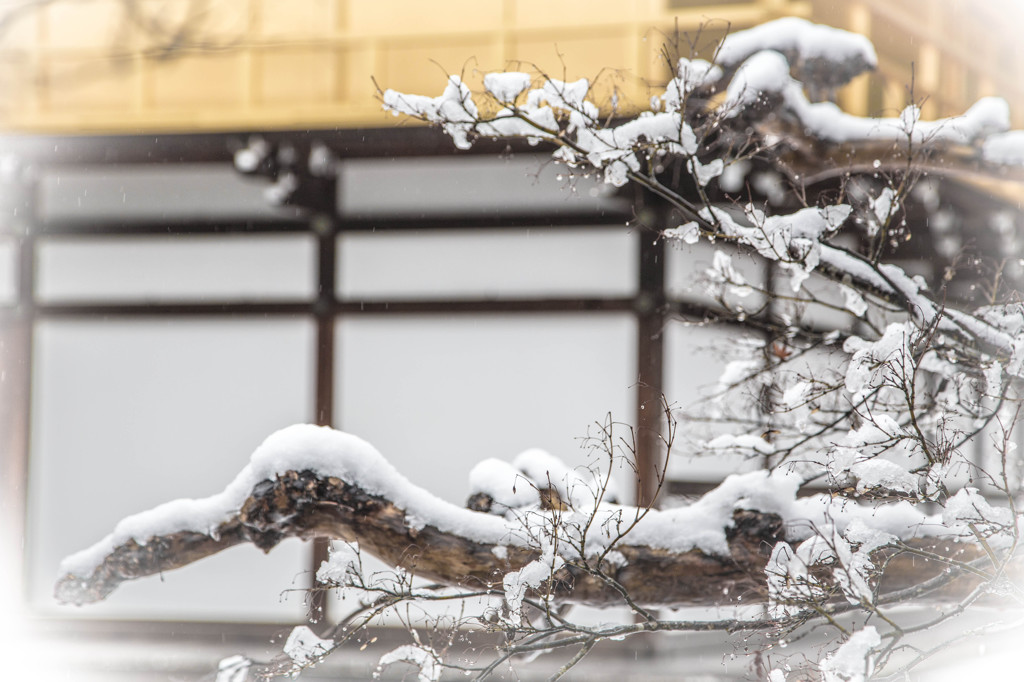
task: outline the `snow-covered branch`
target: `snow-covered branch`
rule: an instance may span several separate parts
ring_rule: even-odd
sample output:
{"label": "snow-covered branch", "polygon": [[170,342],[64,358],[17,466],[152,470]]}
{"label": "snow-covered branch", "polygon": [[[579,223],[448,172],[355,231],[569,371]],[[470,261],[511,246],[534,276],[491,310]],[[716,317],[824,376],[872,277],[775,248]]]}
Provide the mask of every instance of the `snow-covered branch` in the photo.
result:
{"label": "snow-covered branch", "polygon": [[[299,425],[275,433],[254,453],[251,464],[220,494],[200,500],[178,500],[123,520],[109,537],[64,561],[56,593],[61,601],[82,604],[104,599],[121,582],[174,569],[246,541],[268,551],[286,537],[328,537],[358,544],[361,549],[421,577],[451,585],[472,585],[524,597],[518,582],[535,589],[549,580],[553,599],[600,605],[622,603],[622,593],[611,586],[614,581],[639,605],[721,604],[731,598],[764,594],[764,585],[758,575],[778,553],[778,543],[806,541],[824,526],[860,545],[864,564],[872,551],[901,539],[921,552],[934,552],[939,572],[944,560],[970,561],[981,555],[967,529],[951,535],[966,542],[950,553],[938,549],[942,542],[928,538],[944,527],[904,503],[880,510],[827,496],[796,498],[799,476],[761,471],[733,476],[693,505],[662,511],[595,502],[593,483],[548,454],[532,450],[507,470],[490,463],[479,488],[503,492],[491,513],[458,508],[403,479],[372,446],[354,436],[322,427]],[[983,524],[969,513],[978,503],[976,496],[946,512]],[[860,541],[865,522],[887,530],[883,540]],[[543,495],[509,496],[517,478],[519,488],[554,491]],[[598,556],[607,579],[588,569]],[[541,568],[537,580],[524,575],[532,564]],[[586,555],[580,554],[583,527],[587,527]],[[906,576],[885,589],[906,588]],[[508,576],[521,574],[512,587]],[[551,494],[561,501],[552,509]]]}

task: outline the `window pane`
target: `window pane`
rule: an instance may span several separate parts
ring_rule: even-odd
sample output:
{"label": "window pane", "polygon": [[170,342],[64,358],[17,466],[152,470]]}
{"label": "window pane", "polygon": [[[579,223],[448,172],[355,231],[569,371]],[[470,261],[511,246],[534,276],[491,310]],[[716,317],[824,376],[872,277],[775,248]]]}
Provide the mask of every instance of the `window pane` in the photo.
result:
{"label": "window pane", "polygon": [[18,243],[12,239],[0,239],[0,306],[16,304],[17,300],[17,289],[18,269],[17,265],[18,253]]}
{"label": "window pane", "polygon": [[289,299],[312,297],[315,293],[315,243],[308,235],[255,235],[205,236],[154,237],[50,238],[41,240],[38,246],[38,296],[40,301],[149,300],[195,300],[261,298]]}
{"label": "window pane", "polygon": [[609,211],[625,212],[629,204],[613,195],[613,188],[594,177],[568,178],[565,167],[552,163],[548,155],[519,155],[509,159],[491,157],[358,159],[342,162],[339,186],[339,204],[341,215],[346,217],[413,216],[442,216],[547,215],[590,213],[597,215]]}
{"label": "window pane", "polygon": [[426,316],[348,319],[339,323],[338,424],[373,443],[409,480],[460,506],[466,502],[468,471],[480,460],[491,456],[508,461],[527,448],[540,447],[576,465],[588,462],[579,440],[595,421],[603,420],[609,412],[621,421],[633,421],[635,370],[635,325],[628,315],[581,314],[568,316],[535,315],[440,318]]}
{"label": "window pane", "polygon": [[586,229],[507,229],[482,231],[378,232],[344,233],[339,240],[339,287],[341,296],[348,299],[450,297],[468,298],[560,295],[567,296],[630,296],[636,289],[637,238],[624,226]]}
{"label": "window pane", "polygon": [[717,452],[712,455],[703,454],[700,447],[686,447],[687,443],[714,435],[704,424],[687,422],[685,415],[691,412],[707,412],[708,397],[714,395],[716,386],[729,360],[735,359],[726,352],[731,341],[735,341],[741,335],[737,328],[724,325],[712,326],[700,326],[671,321],[665,328],[665,388],[667,401],[675,407],[684,428],[678,441],[681,447],[671,455],[669,462],[670,478],[677,480],[698,481],[719,481],[729,474],[759,468],[759,462],[736,454]]}
{"label": "window pane", "polygon": [[[733,269],[751,286],[764,289],[767,270],[765,262],[761,259],[727,244],[711,244],[704,239],[692,245],[675,242],[668,244],[666,251],[666,292],[672,298],[684,301],[712,305],[716,305],[716,298],[708,290],[706,283],[708,270],[714,265],[715,251],[721,251],[729,257]],[[741,306],[747,310],[758,310],[765,301],[761,294],[749,291],[741,297],[730,291],[726,299],[732,306]]]}
{"label": "window pane", "polygon": [[39,183],[40,218],[44,221],[69,221],[166,220],[170,223],[190,219],[266,218],[298,215],[295,209],[274,208],[266,200],[263,193],[268,182],[243,176],[228,164],[176,164],[172,167],[154,165],[122,166],[111,165],[80,169],[61,168],[44,174]]}
{"label": "window pane", "polygon": [[86,610],[55,606],[51,596],[58,563],[64,556],[100,540],[123,517],[180,497],[203,497],[221,491],[235,476],[261,441],[276,429],[311,418],[313,329],[306,321],[177,320],[168,322],[55,320],[39,323],[35,340],[32,442],[30,468],[28,553],[31,599],[40,612],[67,617],[103,617],[213,619],[288,619],[302,616],[301,593],[279,598],[283,590],[304,585],[308,551],[300,542],[289,542],[264,557],[252,547],[232,549],[183,569],[126,584],[105,601]]}

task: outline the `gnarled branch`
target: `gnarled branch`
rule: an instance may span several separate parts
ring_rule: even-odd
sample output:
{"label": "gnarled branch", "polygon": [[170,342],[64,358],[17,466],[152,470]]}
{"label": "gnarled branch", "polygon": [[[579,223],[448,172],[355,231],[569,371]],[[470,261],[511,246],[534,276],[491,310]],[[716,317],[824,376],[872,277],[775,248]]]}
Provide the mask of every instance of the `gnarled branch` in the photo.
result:
{"label": "gnarled branch", "polygon": [[[447,584],[501,589],[502,576],[538,557],[539,552],[528,546],[509,544],[504,552],[493,552],[498,544],[481,542],[469,536],[418,523],[415,517],[384,496],[372,494],[358,484],[309,471],[290,470],[256,484],[239,510],[208,533],[184,530],[137,541],[133,538],[113,548],[87,575],[65,574],[56,585],[57,600],[80,605],[105,599],[122,582],[178,568],[246,541],[268,552],[286,537],[323,537],[358,542],[360,547],[391,565],[399,566],[418,576]],[[765,598],[764,567],[775,543],[784,539],[784,525],[779,515],[738,509],[726,534],[730,556],[720,556],[695,549],[681,552],[632,543],[628,534],[616,548],[626,560],[601,569],[637,603],[653,605],[706,605],[756,601]],[[887,560],[881,592],[899,591],[933,578],[949,568],[950,561],[967,563],[983,555],[978,547],[930,538],[910,541],[921,553],[894,555]],[[556,599],[605,606],[618,604],[622,597],[604,580],[570,563],[555,574],[551,592]],[[963,594],[981,579],[976,574],[953,579],[961,571],[954,570],[942,593],[945,597]]]}

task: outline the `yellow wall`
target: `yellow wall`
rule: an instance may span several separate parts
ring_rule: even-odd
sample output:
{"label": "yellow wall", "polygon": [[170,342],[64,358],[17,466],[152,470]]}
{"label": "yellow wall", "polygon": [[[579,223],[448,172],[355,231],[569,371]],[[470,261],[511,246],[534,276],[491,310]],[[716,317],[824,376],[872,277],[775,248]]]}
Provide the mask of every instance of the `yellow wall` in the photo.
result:
{"label": "yellow wall", "polygon": [[[707,47],[730,26],[734,30],[781,16],[796,15],[863,31],[875,37],[882,57],[880,75],[866,77],[843,93],[843,104],[860,113],[903,106],[907,96],[902,84],[910,78],[909,58],[917,60],[917,96],[929,94],[928,113],[955,113],[979,95],[999,93],[1024,104],[1017,77],[988,68],[997,56],[984,26],[971,28],[979,38],[966,45],[938,40],[952,26],[963,36],[971,23],[951,11],[927,13],[926,22],[912,5],[963,7],[959,0],[843,0],[733,0],[718,3],[707,0],[133,0],[60,0],[22,10],[31,0],[0,0],[0,11],[6,15],[0,38],[0,130],[45,133],[192,131],[373,126],[390,124],[375,100],[371,74],[381,86],[426,93],[439,92],[446,72],[464,72],[469,83],[479,82],[481,71],[535,66],[557,76],[594,77],[605,67],[605,89],[646,101],[645,82],[663,81],[668,73],[660,49],[676,28],[692,35],[707,19],[715,19],[700,40]],[[924,37],[907,42],[915,31]]]}

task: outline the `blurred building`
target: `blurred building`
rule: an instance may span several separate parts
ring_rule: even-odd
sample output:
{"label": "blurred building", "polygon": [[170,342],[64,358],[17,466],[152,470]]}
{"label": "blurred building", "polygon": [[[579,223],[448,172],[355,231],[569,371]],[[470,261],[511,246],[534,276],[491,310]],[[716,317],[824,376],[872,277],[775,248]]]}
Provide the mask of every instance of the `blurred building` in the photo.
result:
{"label": "blurred building", "polygon": [[[1024,23],[1019,5],[945,0],[726,0],[503,0],[494,2],[391,0],[0,0],[0,217],[0,510],[4,523],[8,597],[27,606],[31,626],[82,666],[109,680],[208,670],[216,645],[190,658],[174,642],[264,642],[280,625],[305,619],[304,593],[325,549],[287,542],[268,557],[241,548],[164,577],[126,586],[103,605],[80,611],[56,606],[49,596],[59,558],[100,538],[122,517],[175,497],[209,495],[227,484],[269,432],[295,422],[329,423],[371,440],[408,478],[457,503],[466,497],[465,475],[475,461],[539,445],[572,462],[586,462],[588,426],[607,417],[641,424],[661,397],[684,403],[721,373],[720,357],[694,364],[695,349],[715,345],[716,332],[675,321],[705,304],[693,290],[690,257],[651,240],[668,216],[636,210],[633,200],[590,179],[563,179],[541,154],[486,144],[458,156],[438,132],[384,115],[375,97],[376,87],[438,93],[448,73],[461,72],[474,87],[488,69],[540,70],[567,79],[596,76],[623,109],[646,99],[669,75],[663,48],[708,56],[724,33],[792,14],[860,32],[875,41],[880,68],[839,92],[839,102],[852,113],[893,115],[910,101],[923,101],[926,117],[960,113],[981,95],[1009,98],[1018,127],[1024,120],[1024,47],[997,36]],[[234,165],[240,151],[296,174],[303,190],[287,203],[261,169],[246,177]],[[695,464],[678,490],[697,490],[737,464]]]}
{"label": "blurred building", "polygon": [[[479,82],[480,72],[524,64],[572,79],[620,70],[618,86],[631,95],[667,78],[662,47],[677,38],[685,53],[691,45],[706,57],[722,34],[783,16],[800,16],[860,33],[872,39],[880,54],[879,72],[862,78],[842,94],[842,105],[851,113],[876,115],[905,107],[911,83],[915,100],[925,100],[925,117],[958,114],[982,95],[1001,95],[1015,104],[1024,102],[1023,52],[1011,33],[1024,19],[1024,8],[1011,0],[979,3],[962,0],[721,0],[599,0],[462,2],[420,3],[407,1],[303,0],[285,3],[269,0],[59,1],[6,0],[0,47],[0,84],[5,95],[0,106],[0,129],[33,134],[134,134],[158,132],[327,129],[389,126],[375,100],[371,76],[382,86],[409,92],[432,92],[448,73],[465,72],[469,83]],[[1014,107],[1018,127],[1024,107]]]}

